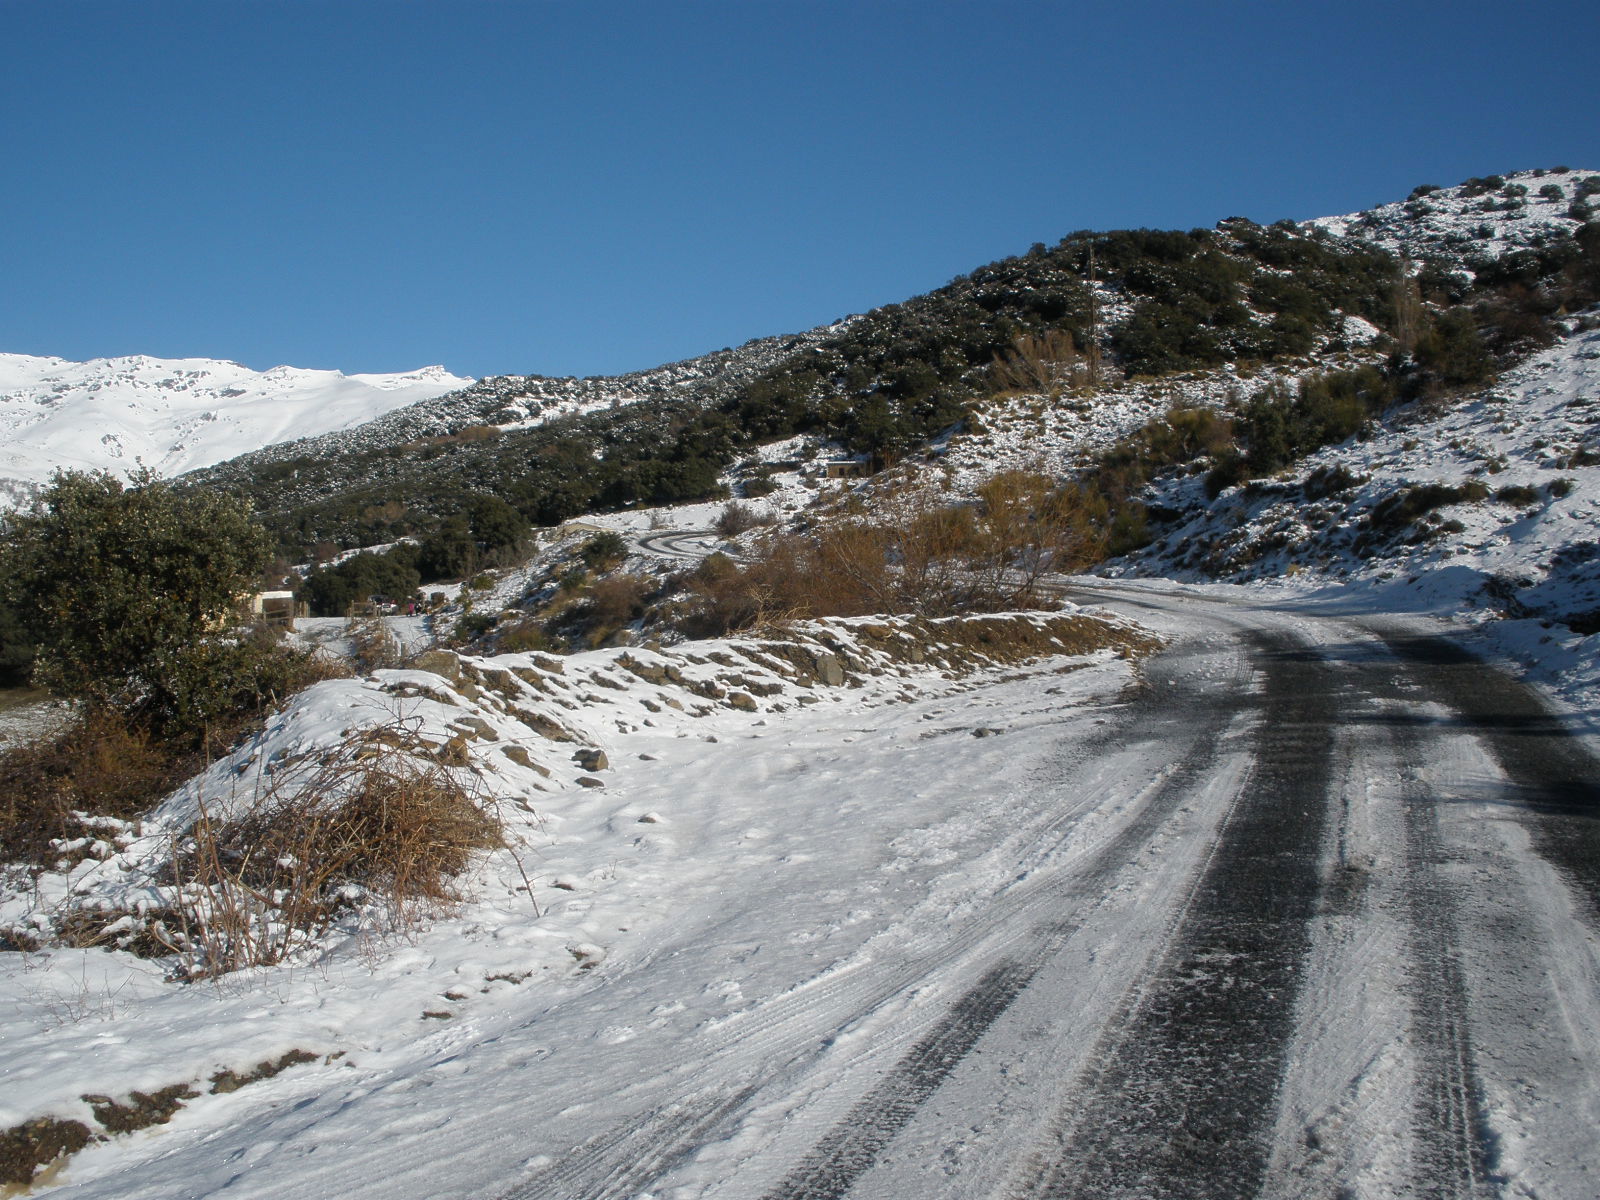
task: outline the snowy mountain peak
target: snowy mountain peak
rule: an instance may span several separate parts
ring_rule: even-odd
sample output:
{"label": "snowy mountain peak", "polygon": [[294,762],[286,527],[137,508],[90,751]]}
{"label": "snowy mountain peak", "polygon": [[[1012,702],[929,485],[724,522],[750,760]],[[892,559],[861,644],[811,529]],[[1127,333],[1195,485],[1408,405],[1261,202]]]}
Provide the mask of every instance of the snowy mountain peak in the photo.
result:
{"label": "snowy mountain peak", "polygon": [[0,507],[21,503],[58,468],[129,470],[141,463],[166,477],[215,463],[278,441],[331,432],[359,425],[394,409],[465,387],[472,382],[435,365],[404,373],[345,375],[338,371],[278,366],[259,372],[233,362],[208,359],[165,359],[136,355],[76,362],[54,357],[0,353]]}

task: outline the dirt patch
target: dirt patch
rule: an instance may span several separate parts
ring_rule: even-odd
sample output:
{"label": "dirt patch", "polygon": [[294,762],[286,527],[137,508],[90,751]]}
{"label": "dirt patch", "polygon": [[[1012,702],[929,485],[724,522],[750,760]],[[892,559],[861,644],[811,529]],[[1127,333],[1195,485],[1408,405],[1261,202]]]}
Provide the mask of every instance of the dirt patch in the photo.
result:
{"label": "dirt patch", "polygon": [[[85,1094],[81,1098],[93,1112],[95,1127],[78,1120],[55,1117],[36,1118],[0,1132],[0,1197],[20,1196],[44,1182],[74,1154],[91,1143],[169,1122],[186,1103],[202,1096],[195,1083],[185,1081],[151,1092],[132,1091],[125,1099],[99,1094]],[[264,1060],[242,1073],[227,1068],[210,1076],[211,1094],[228,1094],[252,1083],[272,1077],[293,1066],[317,1061],[320,1056],[294,1048],[276,1059]]]}
{"label": "dirt patch", "polygon": [[20,1124],[0,1133],[0,1185],[6,1185],[4,1194],[15,1195],[32,1183],[39,1168],[75,1153],[90,1142],[93,1136],[88,1126],[78,1121],[53,1118],[42,1118]]}

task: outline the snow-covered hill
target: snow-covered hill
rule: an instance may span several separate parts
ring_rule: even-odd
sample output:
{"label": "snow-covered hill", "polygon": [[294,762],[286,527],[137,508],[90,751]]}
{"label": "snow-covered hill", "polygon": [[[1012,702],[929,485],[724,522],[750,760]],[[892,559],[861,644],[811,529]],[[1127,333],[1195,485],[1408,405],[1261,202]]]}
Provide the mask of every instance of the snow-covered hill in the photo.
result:
{"label": "snow-covered hill", "polygon": [[1354,237],[1414,260],[1430,258],[1471,270],[1474,264],[1519,251],[1537,249],[1565,239],[1589,216],[1590,203],[1600,196],[1600,175],[1587,171],[1560,168],[1478,178],[1453,187],[1419,186],[1408,200],[1389,203],[1364,212],[1314,219],[1305,225],[1337,236]]}
{"label": "snow-covered hill", "polygon": [[15,506],[59,468],[106,469],[123,474],[141,463],[167,477],[222,461],[278,441],[321,434],[360,425],[394,409],[460,389],[472,382],[435,365],[399,374],[354,374],[280,366],[261,373],[232,362],[204,359],[164,359],[136,356],[76,362],[53,358],[0,353],[0,506]]}

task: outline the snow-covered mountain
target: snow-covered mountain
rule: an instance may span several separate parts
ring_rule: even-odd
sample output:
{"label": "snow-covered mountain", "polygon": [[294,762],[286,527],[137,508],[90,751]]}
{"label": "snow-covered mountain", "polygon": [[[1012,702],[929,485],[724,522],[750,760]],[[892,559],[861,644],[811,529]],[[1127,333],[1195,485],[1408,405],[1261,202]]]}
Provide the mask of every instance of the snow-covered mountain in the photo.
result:
{"label": "snow-covered mountain", "polygon": [[397,374],[356,374],[278,366],[262,373],[229,361],[133,356],[77,362],[52,357],[0,354],[0,507],[20,503],[57,468],[132,470],[141,463],[166,477],[219,462],[278,441],[321,434],[360,425],[394,409],[460,389],[472,382],[435,365]]}

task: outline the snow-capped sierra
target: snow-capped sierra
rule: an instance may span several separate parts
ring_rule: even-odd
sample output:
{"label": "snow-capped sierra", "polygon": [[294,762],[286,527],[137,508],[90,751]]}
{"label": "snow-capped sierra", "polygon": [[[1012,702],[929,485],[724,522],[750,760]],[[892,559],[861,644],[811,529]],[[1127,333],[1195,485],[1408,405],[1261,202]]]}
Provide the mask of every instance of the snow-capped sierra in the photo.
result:
{"label": "snow-capped sierra", "polygon": [[451,392],[472,382],[435,365],[395,374],[355,374],[281,366],[260,372],[232,362],[207,359],[163,359],[135,356],[74,362],[58,358],[0,353],[0,508],[21,503],[58,468],[105,469],[121,474],[143,464],[166,477],[209,465],[281,440],[331,432],[361,424],[396,408]]}

